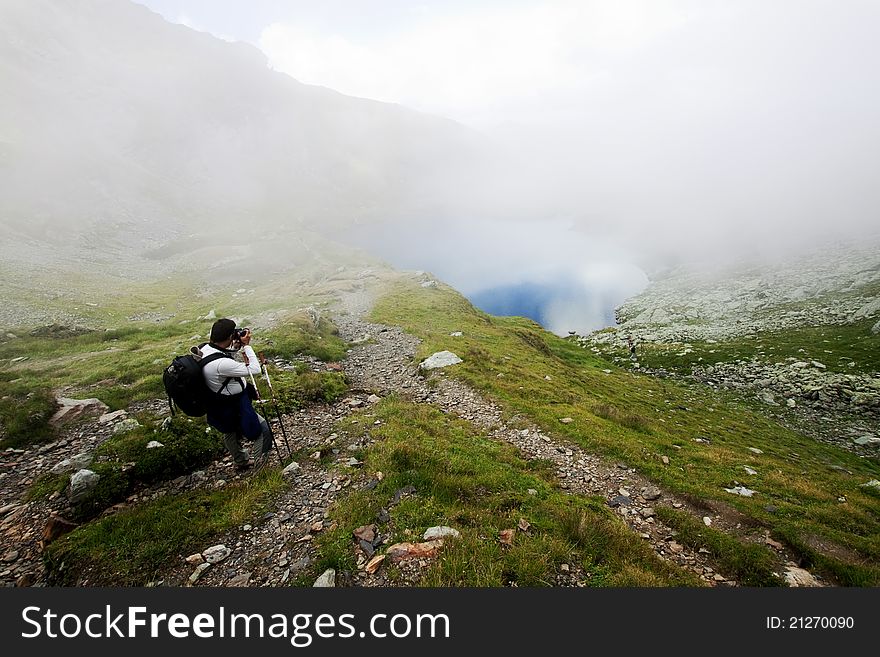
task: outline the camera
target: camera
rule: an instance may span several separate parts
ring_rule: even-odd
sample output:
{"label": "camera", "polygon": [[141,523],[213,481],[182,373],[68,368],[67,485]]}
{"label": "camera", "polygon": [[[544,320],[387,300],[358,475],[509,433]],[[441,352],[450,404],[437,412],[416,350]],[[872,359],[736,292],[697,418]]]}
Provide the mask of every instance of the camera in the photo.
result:
{"label": "camera", "polygon": [[244,327],[242,328],[237,328],[233,330],[233,334],[232,336],[235,341],[240,341],[244,336],[250,332],[250,328]]}

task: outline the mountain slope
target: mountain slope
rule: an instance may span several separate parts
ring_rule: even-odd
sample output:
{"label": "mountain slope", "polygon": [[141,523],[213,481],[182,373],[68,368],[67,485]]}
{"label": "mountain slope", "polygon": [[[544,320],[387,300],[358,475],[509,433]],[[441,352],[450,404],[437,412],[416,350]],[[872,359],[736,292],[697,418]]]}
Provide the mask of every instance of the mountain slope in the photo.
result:
{"label": "mountain slope", "polygon": [[0,171],[6,183],[0,202],[0,222],[20,235],[66,247],[93,226],[100,229],[89,244],[109,244],[112,238],[132,248],[194,231],[309,225],[331,230],[360,219],[411,213],[436,198],[424,181],[453,184],[484,147],[480,139],[464,127],[397,106],[344,96],[327,89],[305,85],[269,69],[261,52],[243,43],[232,44],[166,21],[144,7],[115,0],[86,0],[74,3],[51,0],[10,0],[0,5],[0,86],[5,92],[0,111]]}

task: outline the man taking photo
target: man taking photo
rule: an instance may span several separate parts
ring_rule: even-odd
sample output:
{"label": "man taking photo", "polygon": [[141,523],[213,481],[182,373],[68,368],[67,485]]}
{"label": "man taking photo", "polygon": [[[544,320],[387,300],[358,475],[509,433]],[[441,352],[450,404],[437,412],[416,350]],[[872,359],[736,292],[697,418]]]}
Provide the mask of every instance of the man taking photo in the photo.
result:
{"label": "man taking photo", "polygon": [[[250,345],[251,334],[249,329],[237,329],[234,320],[223,318],[216,321],[212,326],[209,343],[201,348],[203,359],[219,351],[228,357],[214,359],[203,367],[203,373],[208,388],[218,395],[216,402],[209,407],[207,414],[208,423],[223,434],[224,445],[232,456],[236,471],[243,472],[253,465],[257,469],[266,463],[273,444],[273,437],[266,419],[254,411],[251,398],[256,396],[256,390],[246,384],[245,377],[260,373],[261,368],[256,354]],[[242,437],[252,441],[251,458],[241,446]]]}

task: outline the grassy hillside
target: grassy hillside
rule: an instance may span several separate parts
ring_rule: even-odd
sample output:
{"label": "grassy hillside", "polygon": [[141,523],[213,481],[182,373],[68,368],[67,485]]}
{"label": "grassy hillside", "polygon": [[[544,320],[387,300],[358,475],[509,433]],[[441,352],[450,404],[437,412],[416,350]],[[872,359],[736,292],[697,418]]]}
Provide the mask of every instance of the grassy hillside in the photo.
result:
{"label": "grassy hillside", "polygon": [[[461,537],[446,542],[439,557],[419,576],[422,586],[544,586],[558,584],[561,573],[570,572],[573,579],[587,586],[700,586],[697,577],[660,560],[647,543],[627,528],[600,499],[563,494],[555,484],[551,468],[544,462],[523,460],[511,446],[494,442],[479,434],[470,423],[445,415],[434,407],[388,398],[339,428],[354,442],[368,432],[376,441],[363,456],[365,469],[385,474],[377,486],[359,491],[341,500],[333,514],[336,529],[321,536],[322,559],[315,573],[326,567],[354,571],[351,531],[360,526],[371,524],[397,491],[411,486],[413,492],[391,508],[389,524],[380,526],[387,543],[417,540],[429,526],[446,525],[460,529]],[[511,546],[502,543],[498,537],[504,529],[516,530]],[[389,565],[392,582],[403,576],[397,568]]]}
{"label": "grassy hillside", "polygon": [[[496,399],[511,414],[525,414],[547,430],[614,460],[624,461],[669,490],[706,505],[729,505],[750,519],[754,534],[767,530],[802,554],[804,560],[846,585],[880,585],[880,498],[862,483],[880,478],[879,466],[842,450],[813,441],[705,391],[616,369],[579,346],[548,333],[527,319],[492,317],[475,309],[455,291],[444,287],[428,289],[402,284],[377,304],[372,319],[402,326],[423,340],[419,358],[447,349],[462,357],[465,362],[446,371]],[[757,491],[751,499],[724,491],[739,484]],[[568,425],[558,422],[563,417],[574,418]],[[454,338],[450,333],[459,331],[464,335]],[[746,465],[757,474],[747,474]]]}
{"label": "grassy hillside", "polygon": [[[617,369],[578,345],[550,334],[528,319],[492,317],[477,310],[450,287],[423,288],[414,282],[400,282],[377,303],[371,319],[403,327],[423,339],[417,359],[448,348],[465,362],[429,376],[456,376],[497,401],[511,418],[526,415],[550,433],[634,468],[668,490],[707,510],[732,509],[744,518],[738,537],[727,536],[674,509],[657,507],[658,517],[677,530],[680,542],[706,549],[744,584],[771,584],[773,567],[761,542],[765,532],[792,547],[820,572],[846,585],[880,585],[880,497],[861,484],[880,477],[878,464],[799,435],[714,393]],[[388,533],[397,540],[412,540],[431,525],[449,524],[461,529],[461,538],[448,544],[415,583],[427,585],[558,585],[563,563],[571,566],[570,576],[587,585],[698,585],[697,579],[660,560],[597,499],[560,493],[548,464],[523,460],[513,448],[490,441],[471,425],[427,407],[391,398],[349,418],[339,427],[340,447],[369,433],[375,442],[355,455],[364,462],[364,471],[385,473],[376,486],[341,497],[331,513],[336,524],[316,541],[320,557],[314,568],[354,569],[351,531],[371,521],[396,490],[411,485],[416,492],[393,507]],[[169,460],[146,462],[144,444],[154,429],[144,418],[144,429],[109,440],[100,449],[107,489],[80,511],[85,524],[52,546],[46,559],[56,583],[81,581],[141,585],[158,573],[166,560],[243,522],[242,509],[268,500],[286,485],[274,468],[251,484],[219,491],[166,496],[105,518],[86,521],[137,486],[170,478],[220,453],[213,437],[187,452],[185,436],[199,427],[181,427],[181,449],[164,452]],[[7,392],[0,402],[6,445],[52,435],[39,411],[61,389],[73,396],[97,396],[116,409],[135,399],[160,398],[163,364],[207,332],[211,321],[194,319],[208,311],[198,299],[189,305],[174,305],[173,317],[81,331],[52,326],[0,341],[0,373]],[[215,310],[260,327],[261,348],[273,355],[312,354],[324,360],[343,359],[346,347],[326,320],[315,323],[313,314],[290,311],[320,297],[294,294],[277,284],[236,303],[235,291]],[[319,379],[303,368],[273,377],[285,408],[336,398],[345,391],[345,380],[336,372]],[[64,477],[45,477],[33,483],[32,500],[63,489]],[[154,304],[155,313],[166,314],[171,303],[158,286],[136,305]],[[512,547],[498,542],[499,531],[517,527],[522,517],[529,529],[517,529]],[[319,289],[325,300],[352,282],[340,278]],[[751,499],[725,492],[738,484],[757,491]],[[116,477],[117,464],[134,462],[137,466]],[[406,583],[405,573],[389,566],[386,572]]]}
{"label": "grassy hillside", "polygon": [[[274,281],[248,288],[218,285],[207,297],[203,289],[179,280],[160,283],[124,285],[125,294],[108,293],[93,307],[67,297],[65,307],[85,314],[85,326],[56,324],[27,328],[17,327],[0,332],[0,383],[5,388],[0,404],[0,446],[18,446],[51,438],[52,433],[47,421],[54,411],[56,394],[77,398],[96,397],[114,410],[127,407],[133,401],[165,398],[161,373],[176,355],[188,353],[191,346],[207,341],[213,319],[203,319],[212,309],[217,316],[235,316],[241,326],[255,327],[254,347],[269,357],[292,358],[297,355],[310,355],[329,362],[343,358],[346,346],[330,322],[298,308],[319,306],[332,297],[333,282],[311,292],[302,292],[304,286]],[[88,286],[78,293],[86,298]]]}

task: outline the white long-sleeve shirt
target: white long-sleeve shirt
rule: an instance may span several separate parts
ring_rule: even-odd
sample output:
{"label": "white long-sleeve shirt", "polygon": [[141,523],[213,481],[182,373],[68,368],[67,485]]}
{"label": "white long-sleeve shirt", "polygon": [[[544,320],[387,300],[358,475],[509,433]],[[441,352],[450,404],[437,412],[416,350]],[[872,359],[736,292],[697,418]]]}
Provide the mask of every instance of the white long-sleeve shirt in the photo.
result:
{"label": "white long-sleeve shirt", "polygon": [[[219,358],[205,365],[203,371],[207,385],[214,392],[219,392],[224,383],[229,376],[234,378],[224,389],[221,394],[226,395],[235,395],[243,392],[242,384],[238,381],[238,377],[244,378],[252,374],[259,374],[261,370],[260,363],[251,345],[246,345],[236,355],[247,363],[229,358]],[[222,351],[206,344],[201,349],[203,357]]]}

